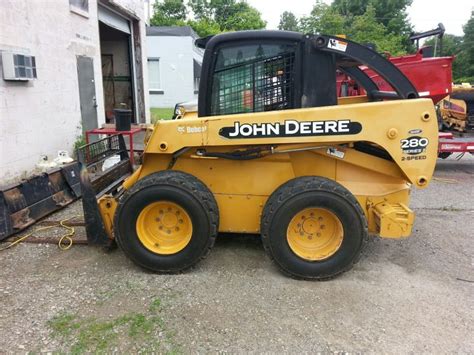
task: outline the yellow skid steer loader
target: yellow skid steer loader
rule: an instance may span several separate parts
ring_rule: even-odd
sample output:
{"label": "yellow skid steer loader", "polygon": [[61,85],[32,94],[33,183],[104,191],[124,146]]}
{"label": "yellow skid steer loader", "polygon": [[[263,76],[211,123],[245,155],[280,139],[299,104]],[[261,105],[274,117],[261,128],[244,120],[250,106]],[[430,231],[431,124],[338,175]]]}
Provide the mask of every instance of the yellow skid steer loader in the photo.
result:
{"label": "yellow skid steer loader", "polygon": [[[197,114],[177,120],[157,122],[147,140],[142,163],[132,174],[122,137],[116,136],[82,147],[78,153],[83,166],[82,180],[84,209],[89,242],[109,245],[115,241],[134,262],[155,272],[177,272],[189,269],[208,254],[219,232],[260,234],[267,254],[283,272],[296,278],[311,279],[329,279],[349,269],[358,259],[369,234],[375,234],[385,238],[398,238],[410,236],[415,214],[408,208],[410,187],[425,188],[431,179],[437,156],[437,119],[432,100],[420,99],[414,86],[393,64],[372,50],[349,40],[327,35],[310,35],[281,31],[245,31],[218,35],[197,40],[196,45],[205,49],[201,78]],[[338,98],[336,94],[336,71],[342,71],[358,82],[367,92],[366,96]],[[360,68],[361,64],[367,66],[379,74],[394,90],[382,91]],[[108,170],[99,167],[113,156],[121,158],[118,164]]]}

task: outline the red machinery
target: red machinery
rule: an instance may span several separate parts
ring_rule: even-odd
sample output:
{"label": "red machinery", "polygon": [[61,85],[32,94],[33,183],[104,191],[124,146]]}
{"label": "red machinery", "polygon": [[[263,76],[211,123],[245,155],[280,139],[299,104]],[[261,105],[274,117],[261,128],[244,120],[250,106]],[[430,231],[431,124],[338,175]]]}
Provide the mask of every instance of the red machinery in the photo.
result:
{"label": "red machinery", "polygon": [[[428,97],[432,99],[435,104],[452,92],[452,62],[455,57],[428,57],[424,56],[424,51],[429,51],[429,48],[421,48],[414,54],[396,57],[389,57],[389,60],[394,64],[407,76],[417,89],[421,97]],[[365,90],[359,86],[355,81],[345,74],[340,72],[337,79],[337,88],[339,96],[349,96],[366,95]],[[366,67],[360,67],[375,83],[381,91],[393,91],[390,85],[386,82],[376,73]]]}
{"label": "red machinery", "polygon": [[474,138],[454,137],[452,133],[448,132],[439,132],[438,155],[439,158],[445,159],[454,153],[460,153],[459,159],[461,157],[466,153],[470,153],[474,155]]}
{"label": "red machinery", "polygon": [[[390,56],[387,58],[404,73],[416,88],[420,97],[429,97],[436,104],[452,92],[452,68],[453,56],[445,57],[436,57],[432,47],[427,47],[419,48],[419,43],[420,39],[433,36],[437,37],[437,44],[439,41],[439,52],[442,53],[442,40],[445,32],[445,28],[443,24],[439,23],[437,28],[428,31],[417,33],[412,33],[409,39],[416,44],[417,52],[413,54],[395,57]],[[357,83],[344,73],[340,72],[337,79],[337,88],[339,96],[349,96],[366,95],[365,89],[359,87]],[[360,67],[371,78],[381,91],[393,91],[392,87],[376,73],[366,67]]]}
{"label": "red machinery", "polygon": [[[453,56],[443,57],[434,57],[430,46],[419,49],[415,54],[387,58],[407,76],[417,89],[420,97],[431,98],[435,105],[452,92],[452,68]],[[454,153],[459,153],[459,159],[466,153],[474,154],[474,138],[455,137],[452,133],[444,132],[439,132],[438,157],[445,159]],[[337,83],[338,97],[351,96],[366,95],[365,90],[359,86],[357,82],[342,72],[338,72]],[[432,36],[437,36],[439,40],[440,51],[442,51],[442,39],[445,30],[443,25],[439,24],[437,29],[411,35],[410,39],[417,44],[417,48],[419,48],[419,39]],[[371,78],[381,91],[393,91],[392,87],[376,73],[366,67],[360,67]]]}

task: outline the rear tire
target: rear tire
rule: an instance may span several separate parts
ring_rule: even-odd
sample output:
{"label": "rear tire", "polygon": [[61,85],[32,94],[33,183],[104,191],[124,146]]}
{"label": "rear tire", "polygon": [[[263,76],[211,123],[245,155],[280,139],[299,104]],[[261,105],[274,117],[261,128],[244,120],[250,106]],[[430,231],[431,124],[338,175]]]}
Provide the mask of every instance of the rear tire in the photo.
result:
{"label": "rear tire", "polygon": [[261,231],[263,244],[267,253],[284,273],[296,278],[303,279],[323,280],[332,278],[348,270],[358,261],[363,247],[368,238],[368,231],[366,218],[357,200],[346,188],[334,181],[321,177],[308,176],[294,179],[289,181],[280,187],[271,195],[266,204],[261,218]]}
{"label": "rear tire", "polygon": [[193,266],[207,255],[214,244],[218,229],[219,217],[217,204],[212,193],[202,182],[192,175],[178,171],[165,171],[152,174],[142,179],[126,192],[120,201],[115,218],[114,228],[116,241],[126,255],[138,265],[156,272],[178,272],[183,271]]}

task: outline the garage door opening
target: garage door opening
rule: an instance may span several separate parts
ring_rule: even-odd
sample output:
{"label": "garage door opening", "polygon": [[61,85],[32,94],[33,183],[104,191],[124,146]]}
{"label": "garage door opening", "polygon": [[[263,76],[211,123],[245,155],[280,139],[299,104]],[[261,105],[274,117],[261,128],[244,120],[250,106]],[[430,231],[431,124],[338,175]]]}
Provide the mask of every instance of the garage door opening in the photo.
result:
{"label": "garage door opening", "polygon": [[133,74],[134,70],[133,65],[133,58],[131,46],[131,38],[128,20],[118,18],[116,14],[113,18],[109,13],[105,20],[102,11],[102,16],[99,16],[99,26],[102,68],[105,116],[107,123],[114,123],[114,109],[130,109],[132,112],[132,123],[136,123]]}

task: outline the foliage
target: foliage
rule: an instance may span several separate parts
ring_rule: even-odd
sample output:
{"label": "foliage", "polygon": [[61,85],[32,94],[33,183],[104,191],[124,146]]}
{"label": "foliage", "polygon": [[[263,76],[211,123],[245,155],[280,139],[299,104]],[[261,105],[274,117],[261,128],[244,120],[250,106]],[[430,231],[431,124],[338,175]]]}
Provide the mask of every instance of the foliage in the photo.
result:
{"label": "foliage", "polygon": [[345,34],[346,30],[343,17],[332,7],[326,4],[321,0],[317,0],[311,12],[310,16],[301,18],[301,31],[305,33],[321,33],[337,35],[338,34]]}
{"label": "foliage", "polygon": [[[298,23],[298,30],[305,33],[322,33],[334,35],[345,34],[351,39],[364,43],[371,43],[376,45],[379,52],[387,51],[393,55],[402,54],[413,50],[413,46],[409,39],[412,28],[406,10],[411,4],[413,0],[334,0],[330,6],[321,0],[316,0],[310,15],[291,21]],[[287,23],[288,11],[281,14],[280,27]]]}
{"label": "foliage", "polygon": [[201,37],[205,37],[207,36],[216,34],[221,32],[221,29],[218,23],[211,19],[205,18],[203,18],[199,20],[189,20],[187,21],[187,25],[191,26],[196,33]]}
{"label": "foliage", "polygon": [[[333,35],[343,34],[358,42],[375,44],[378,51],[383,52],[389,52],[393,55],[403,54],[411,44],[407,45],[408,37],[405,33],[411,30],[405,10],[407,6],[411,4],[411,0],[396,1],[392,0],[335,0],[330,6],[321,0],[316,0],[310,15],[303,17],[299,20],[295,18],[293,22],[298,23],[298,30],[305,33],[323,33]],[[281,17],[280,26],[288,22],[288,12],[284,12]]]}
{"label": "foliage", "polygon": [[390,33],[386,27],[377,21],[375,13],[375,8],[369,5],[365,13],[359,16],[355,16],[350,30],[351,38],[357,42],[362,43],[367,43],[375,44],[377,52],[388,52],[392,55],[399,55],[404,53],[402,41],[403,39],[401,35],[397,35]]}
{"label": "foliage", "polygon": [[186,5],[183,0],[161,0],[154,4],[154,15],[150,21],[152,25],[159,26],[175,26],[189,25],[202,37],[222,32],[231,31],[259,29],[265,28],[266,22],[262,20],[260,13],[246,2],[242,0],[189,0]]}
{"label": "foliage", "polygon": [[80,148],[86,144],[85,136],[82,134],[76,137],[76,142],[75,140],[74,145],[73,147],[75,153],[79,147]]}
{"label": "foliage", "polygon": [[382,24],[386,28],[389,33],[408,37],[412,29],[412,28],[407,15],[406,10],[411,4],[413,0],[334,0],[332,7],[334,9],[346,19],[346,25],[350,25],[354,17],[363,15],[366,13],[369,6],[373,8],[375,13],[375,18],[377,22]]}
{"label": "foliage", "polygon": [[232,15],[223,19],[217,23],[221,23],[221,31],[254,30],[265,28],[266,22],[261,19],[261,15],[259,11],[244,2],[239,2],[235,4],[235,9]]}
{"label": "foliage", "polygon": [[294,14],[289,11],[285,11],[281,14],[278,28],[279,30],[294,31],[299,31],[299,25],[298,20]]}
{"label": "foliage", "polygon": [[151,25],[158,26],[180,26],[185,25],[187,10],[182,0],[164,0],[159,2],[155,2],[153,6],[154,13],[150,21]]}
{"label": "foliage", "polygon": [[460,61],[462,66],[461,75],[467,77],[474,77],[474,9],[471,13],[470,18],[467,23],[463,26],[464,36],[463,42],[461,46],[461,50],[459,56]]}

